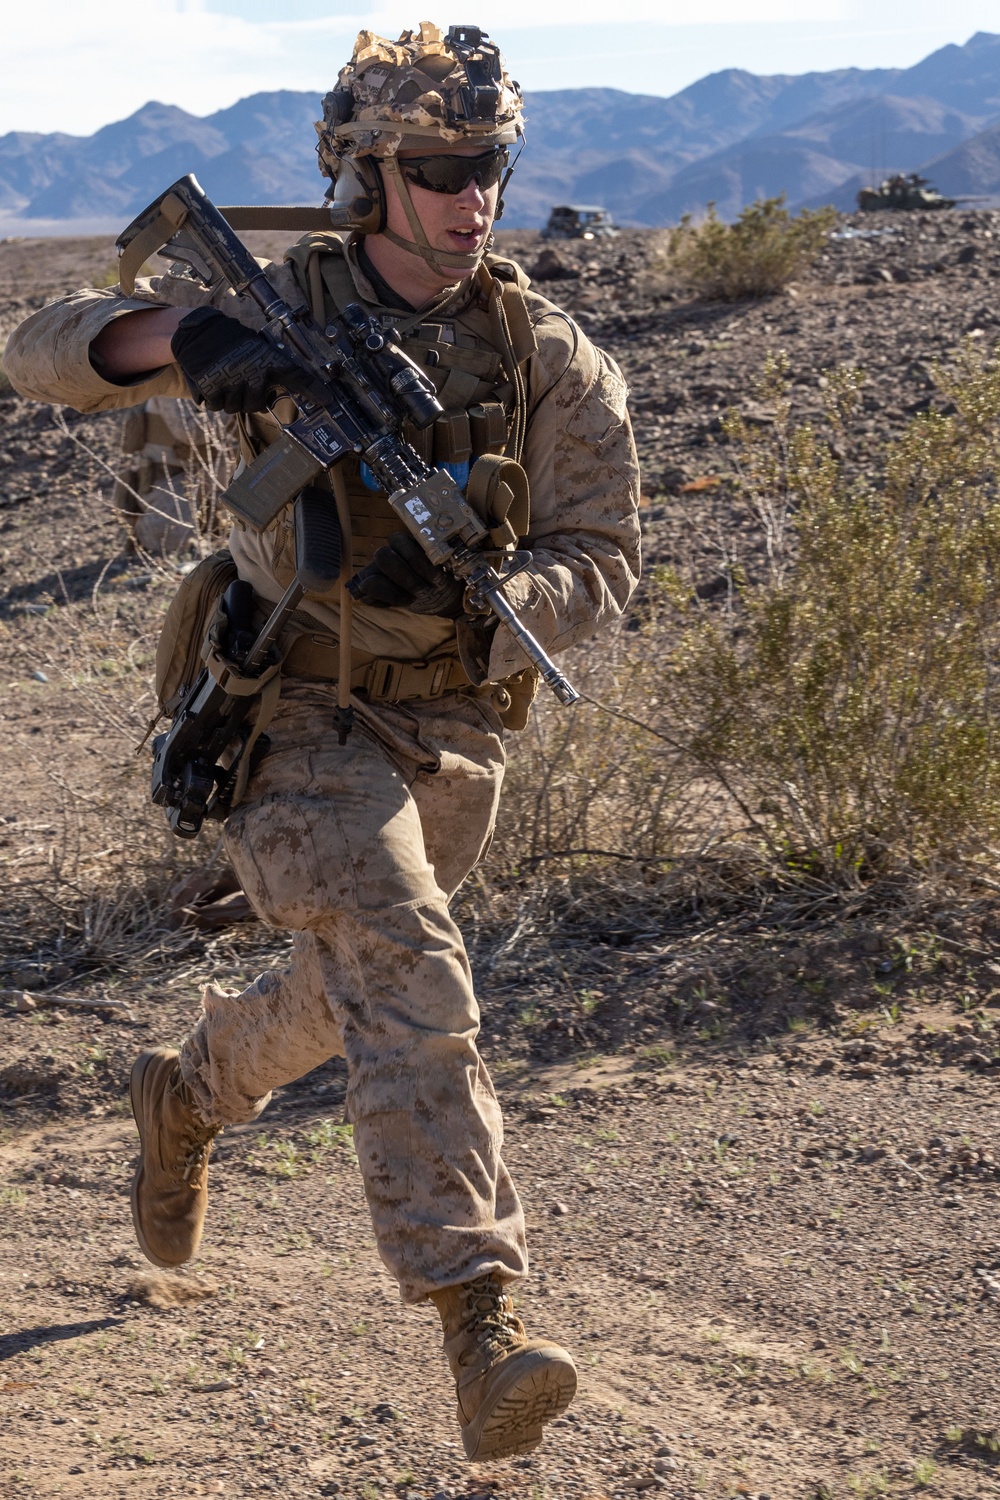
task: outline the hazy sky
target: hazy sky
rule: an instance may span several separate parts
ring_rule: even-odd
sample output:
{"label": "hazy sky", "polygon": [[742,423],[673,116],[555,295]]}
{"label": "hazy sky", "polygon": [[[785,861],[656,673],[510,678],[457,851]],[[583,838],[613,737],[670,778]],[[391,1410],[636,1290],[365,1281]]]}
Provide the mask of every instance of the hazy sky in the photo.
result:
{"label": "hazy sky", "polygon": [[205,115],[259,89],[287,88],[323,92],[331,86],[360,25],[394,36],[436,9],[439,23],[496,19],[496,34],[514,73],[526,90],[604,85],[636,92],[668,95],[710,72],[733,66],[766,73],[794,73],[848,66],[908,66],[941,45],[964,42],[977,30],[1000,31],[1000,0],[850,0],[702,0],[695,6],[675,0],[622,0],[597,5],[588,0],[507,0],[503,7],[478,8],[464,0],[451,14],[437,6],[367,6],[355,0],[148,0],[122,9],[86,0],[28,0],[5,13],[0,130],[59,131],[82,135],[128,115],[151,97]]}

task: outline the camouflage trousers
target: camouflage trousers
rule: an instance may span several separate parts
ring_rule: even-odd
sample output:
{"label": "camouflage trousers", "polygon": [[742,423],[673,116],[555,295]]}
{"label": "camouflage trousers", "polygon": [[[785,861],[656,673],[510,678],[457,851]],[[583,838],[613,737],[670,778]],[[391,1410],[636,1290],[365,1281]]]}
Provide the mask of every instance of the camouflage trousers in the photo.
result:
{"label": "camouflage trousers", "polygon": [[347,1057],[347,1107],[380,1255],[398,1281],[404,1303],[420,1302],[430,1291],[492,1272],[512,1280],[527,1271],[523,1211],[502,1157],[502,1119],[491,1080],[476,1047],[479,1013],[462,938],[448,911],[449,899],[490,843],[504,763],[499,720],[481,699],[457,697],[377,709],[367,706],[343,748],[332,726],[333,695],[321,687],[288,686],[269,730],[273,745],[226,828],[226,848],[245,891],[263,920],[296,933],[290,965],[264,973],[239,994],[208,987],[200,1020],[181,1048],[181,1067],[205,1122],[224,1125],[252,1120],[265,1108],[270,1093],[336,1055]]}

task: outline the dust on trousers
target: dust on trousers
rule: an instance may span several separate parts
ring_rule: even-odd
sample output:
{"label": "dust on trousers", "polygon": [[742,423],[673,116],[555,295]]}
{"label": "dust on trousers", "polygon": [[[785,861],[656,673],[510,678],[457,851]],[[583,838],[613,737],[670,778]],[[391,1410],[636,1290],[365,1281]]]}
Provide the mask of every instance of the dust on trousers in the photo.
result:
{"label": "dust on trousers", "polygon": [[406,1304],[489,1271],[513,1280],[527,1271],[523,1210],[502,1158],[502,1118],[489,1074],[476,1049],[479,1013],[461,935],[447,909],[450,898],[489,845],[505,762],[499,721],[487,701],[466,695],[362,710],[363,718],[342,747],[332,726],[333,692],[321,686],[290,685],[269,731],[273,746],[226,827],[226,849],[245,891],[263,920],[296,933],[291,964],[262,974],[242,994],[207,988],[202,1017],[181,1048],[181,1067],[205,1123],[223,1125],[253,1120],[266,1105],[271,1090],[300,1077],[333,1055],[347,1057],[348,1111],[380,1255],[398,1282]]}

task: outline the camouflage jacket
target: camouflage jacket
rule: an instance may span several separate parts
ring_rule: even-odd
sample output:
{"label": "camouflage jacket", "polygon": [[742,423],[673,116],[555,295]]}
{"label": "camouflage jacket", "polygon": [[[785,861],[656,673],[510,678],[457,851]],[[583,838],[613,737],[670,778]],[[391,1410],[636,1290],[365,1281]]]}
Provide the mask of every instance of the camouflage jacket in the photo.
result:
{"label": "camouflage jacket", "polygon": [[[639,570],[638,466],[626,405],[627,388],[615,362],[590,342],[566,314],[529,288],[527,277],[513,263],[490,256],[489,265],[520,284],[535,346],[522,365],[527,391],[528,423],[522,459],[530,483],[530,526],[525,543],[534,551],[534,568],[508,585],[509,599],[546,649],[556,653],[590,636],[602,624],[619,617],[636,584]],[[7,375],[21,395],[90,412],[133,407],[153,396],[188,397],[186,382],[177,366],[169,366],[126,384],[109,383],[90,362],[90,344],[111,319],[154,305],[196,305],[206,300],[202,288],[188,279],[170,273],[137,283],[135,296],[125,297],[119,289],[85,289],[33,313],[11,336],[3,359]],[[355,609],[354,645],[368,655],[417,660],[446,651],[454,638],[453,622],[400,609]],[[240,572],[265,599],[280,597],[279,539],[236,526],[229,541]],[[478,282],[469,279],[420,312],[420,320],[449,318],[456,327],[483,328],[483,296]],[[329,233],[322,237],[321,253],[348,265],[358,298],[377,314],[401,315],[380,307],[375,291],[358,264],[352,241]],[[300,245],[267,269],[284,296],[302,302],[305,259]],[[502,627],[495,637],[488,666],[491,680],[500,681],[525,665],[513,640]],[[277,432],[268,413],[245,424],[244,457],[266,445]],[[302,607],[331,633],[337,633],[337,604],[332,600],[311,601]],[[226,312],[259,327],[257,310],[227,292],[215,298]]]}

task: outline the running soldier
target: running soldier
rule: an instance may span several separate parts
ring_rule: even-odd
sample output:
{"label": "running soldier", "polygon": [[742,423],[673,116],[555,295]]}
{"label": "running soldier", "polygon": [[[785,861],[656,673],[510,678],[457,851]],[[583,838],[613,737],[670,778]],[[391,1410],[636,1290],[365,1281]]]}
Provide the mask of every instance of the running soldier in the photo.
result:
{"label": "running soldier", "polygon": [[[224,1126],[255,1119],[273,1091],[338,1055],[348,1062],[347,1106],[379,1251],[408,1305],[431,1299],[441,1316],[466,1454],[476,1460],[529,1452],[576,1392],[573,1358],[549,1339],[528,1339],[506,1289],[528,1271],[523,1210],[501,1155],[502,1119],[491,1080],[476,1048],[479,1014],[465,951],[448,902],[491,842],[504,764],[503,730],[524,727],[536,680],[506,628],[468,611],[462,583],[431,564],[400,525],[366,467],[350,457],[320,482],[346,498],[351,518],[353,731],[342,744],[334,726],[343,593],[305,600],[285,641],[280,702],[268,730],[272,744],[225,827],[227,853],[260,918],[295,935],[290,963],[264,973],[240,993],[207,987],[199,1021],[178,1048],[144,1052],[132,1069],[132,1099],[142,1149],[131,1202],[140,1247],[154,1264],[175,1268],[196,1254],[205,1220],[210,1142]],[[406,351],[433,380],[445,415],[408,439],[473,492],[477,463],[505,459],[525,481],[510,520],[535,563],[511,583],[507,596],[546,651],[561,652],[621,615],[638,579],[637,467],[621,373],[564,312],[533,291],[518,265],[492,252],[492,227],[522,129],[522,100],[495,46],[478,28],[423,25],[392,43],[365,30],[323,106],[318,148],[334,230],[306,234],[269,273],[286,300],[308,304],[321,326],[353,301],[398,331]],[[177,267],[134,288],[81,291],[36,313],[12,335],[4,365],[22,394],[89,412],[133,407],[153,397],[208,397],[208,405],[239,415],[241,458],[249,463],[277,438],[275,379],[248,384],[243,371],[261,361],[260,317],[229,293],[212,297]],[[236,523],[228,543],[234,564],[267,611],[295,571],[289,507],[263,532]]]}

